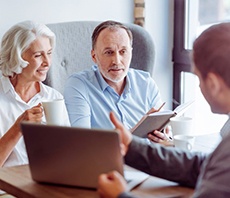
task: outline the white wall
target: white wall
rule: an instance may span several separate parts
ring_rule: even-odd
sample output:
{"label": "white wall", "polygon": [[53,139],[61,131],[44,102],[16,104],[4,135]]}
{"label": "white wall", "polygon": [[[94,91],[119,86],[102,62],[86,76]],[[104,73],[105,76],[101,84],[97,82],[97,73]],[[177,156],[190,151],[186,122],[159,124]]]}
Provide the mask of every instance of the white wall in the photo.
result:
{"label": "white wall", "polygon": [[173,20],[174,0],[145,0],[146,4],[146,28],[148,32],[152,35],[155,45],[156,49],[156,55],[155,66],[153,74],[153,77],[157,83],[161,92],[163,101],[166,101],[166,108],[172,108],[172,90],[173,86],[172,79],[172,57],[173,35]]}
{"label": "white wall", "polygon": [[[33,0],[0,0],[0,38],[2,38],[3,34],[13,25],[18,22],[26,20],[34,20],[43,23],[50,23],[81,20],[79,21],[88,20],[92,20],[101,21],[111,19],[126,23],[133,23],[133,18],[134,0],[41,0],[37,1]],[[153,76],[159,87],[162,95],[162,99],[167,102],[166,108],[171,108],[172,94],[172,68],[171,55],[173,35],[173,30],[172,26],[173,22],[173,0],[145,0],[146,10],[146,25],[145,27],[152,37],[154,41],[156,49],[156,55],[155,66]]]}

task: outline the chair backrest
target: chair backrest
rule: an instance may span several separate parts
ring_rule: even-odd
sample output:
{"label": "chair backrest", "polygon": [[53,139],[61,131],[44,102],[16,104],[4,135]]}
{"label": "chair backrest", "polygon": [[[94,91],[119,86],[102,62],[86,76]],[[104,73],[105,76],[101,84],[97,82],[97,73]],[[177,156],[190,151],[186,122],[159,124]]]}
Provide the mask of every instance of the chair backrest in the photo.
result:
{"label": "chair backrest", "polygon": [[[91,58],[91,36],[94,29],[100,22],[98,21],[75,21],[73,22],[66,22],[51,24],[46,25],[56,34],[56,48],[53,56],[53,60],[52,65],[49,72],[46,80],[44,83],[50,86],[63,93],[64,89],[64,85],[67,78],[72,74],[76,72],[84,70],[91,67],[94,64]],[[153,40],[147,31],[143,28],[137,25],[133,24],[125,24],[130,28],[133,34],[133,53],[130,67],[143,70],[152,73],[154,64],[155,53]]]}

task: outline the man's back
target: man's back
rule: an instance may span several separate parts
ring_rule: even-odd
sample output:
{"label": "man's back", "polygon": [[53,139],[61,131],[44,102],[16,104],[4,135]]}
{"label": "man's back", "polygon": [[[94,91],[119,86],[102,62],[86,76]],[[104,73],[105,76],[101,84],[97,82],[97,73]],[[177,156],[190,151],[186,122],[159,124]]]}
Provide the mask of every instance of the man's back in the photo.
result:
{"label": "man's back", "polygon": [[[230,184],[230,165],[229,167],[230,161],[230,143],[229,145],[230,139],[230,131],[228,131],[228,135],[224,138],[223,139],[211,155],[204,162],[197,182],[196,189],[194,197],[229,197],[230,193],[229,182]],[[228,120],[227,123],[230,127],[230,120]]]}

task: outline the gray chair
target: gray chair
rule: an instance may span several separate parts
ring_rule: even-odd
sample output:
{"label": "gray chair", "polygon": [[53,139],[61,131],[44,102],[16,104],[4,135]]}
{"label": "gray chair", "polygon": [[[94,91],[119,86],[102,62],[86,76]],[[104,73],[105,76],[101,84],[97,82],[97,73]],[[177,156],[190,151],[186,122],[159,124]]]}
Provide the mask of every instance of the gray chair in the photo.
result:
{"label": "gray chair", "polygon": [[[56,47],[55,51],[53,55],[53,60],[52,65],[49,72],[46,80],[44,83],[50,86],[63,93],[65,81],[72,74],[76,72],[84,70],[91,67],[94,63],[91,59],[91,36],[94,29],[100,22],[94,21],[78,21],[74,22],[66,22],[46,25],[56,34]],[[147,31],[141,27],[134,24],[126,24],[131,30],[133,34],[133,54],[131,64],[130,66],[133,68],[140,69],[152,73],[153,70],[155,53],[154,49],[154,45],[151,37]]]}

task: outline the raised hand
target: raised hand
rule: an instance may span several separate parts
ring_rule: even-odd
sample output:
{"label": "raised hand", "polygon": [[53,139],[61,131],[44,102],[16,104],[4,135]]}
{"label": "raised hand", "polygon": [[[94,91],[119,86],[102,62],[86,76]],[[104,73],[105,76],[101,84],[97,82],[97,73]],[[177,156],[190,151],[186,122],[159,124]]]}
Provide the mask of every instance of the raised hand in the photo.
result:
{"label": "raised hand", "polygon": [[132,140],[132,134],[126,129],[122,123],[118,120],[113,112],[111,112],[110,115],[110,119],[114,125],[120,136],[121,142],[121,151],[122,155],[125,155],[128,149],[128,147],[130,143]]}

